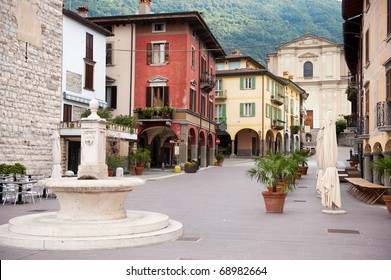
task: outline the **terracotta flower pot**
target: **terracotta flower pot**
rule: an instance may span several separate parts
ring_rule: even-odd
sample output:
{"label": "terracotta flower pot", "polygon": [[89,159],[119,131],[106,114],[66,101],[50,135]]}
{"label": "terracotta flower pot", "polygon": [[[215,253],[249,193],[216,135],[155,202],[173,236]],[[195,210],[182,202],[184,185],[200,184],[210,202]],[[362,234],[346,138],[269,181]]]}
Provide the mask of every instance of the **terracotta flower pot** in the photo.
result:
{"label": "terracotta flower pot", "polygon": [[299,170],[301,175],[307,175],[308,167],[309,166],[299,166]]}
{"label": "terracotta flower pot", "polygon": [[388,212],[390,217],[391,217],[391,195],[383,195],[383,199],[387,207]]}
{"label": "terracotta flower pot", "polygon": [[285,200],[287,193],[283,192],[275,192],[264,191],[262,194],[264,198],[266,211],[268,213],[283,213],[284,206]]}
{"label": "terracotta flower pot", "polygon": [[135,169],[135,174],[139,176],[140,175],[142,175],[144,168],[143,166],[136,166]]}

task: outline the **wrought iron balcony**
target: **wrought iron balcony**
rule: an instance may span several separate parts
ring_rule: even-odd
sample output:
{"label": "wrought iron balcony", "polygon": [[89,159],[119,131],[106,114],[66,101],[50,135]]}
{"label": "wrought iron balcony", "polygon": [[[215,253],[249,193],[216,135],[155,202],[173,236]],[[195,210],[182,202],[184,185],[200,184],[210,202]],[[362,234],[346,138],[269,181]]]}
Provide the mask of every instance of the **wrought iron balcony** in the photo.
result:
{"label": "wrought iron balcony", "polygon": [[271,127],[274,129],[279,130],[283,130],[285,126],[285,121],[280,120],[276,119],[272,119],[271,122]]}
{"label": "wrought iron balcony", "polygon": [[152,107],[138,108],[134,111],[138,114],[137,115],[139,122],[166,122],[167,125],[170,125],[172,123],[174,108],[166,106],[162,107]]}
{"label": "wrought iron balcony", "polygon": [[377,103],[377,126],[379,131],[391,131],[391,105],[389,102],[383,101]]}
{"label": "wrought iron balcony", "polygon": [[212,74],[207,72],[205,72],[201,74],[200,81],[200,86],[203,91],[207,93],[211,93],[210,92],[215,86],[216,82],[215,75]]}
{"label": "wrought iron balcony", "polygon": [[279,106],[283,105],[285,101],[284,99],[285,99],[283,95],[272,95],[271,97],[271,101],[272,103],[277,105]]}

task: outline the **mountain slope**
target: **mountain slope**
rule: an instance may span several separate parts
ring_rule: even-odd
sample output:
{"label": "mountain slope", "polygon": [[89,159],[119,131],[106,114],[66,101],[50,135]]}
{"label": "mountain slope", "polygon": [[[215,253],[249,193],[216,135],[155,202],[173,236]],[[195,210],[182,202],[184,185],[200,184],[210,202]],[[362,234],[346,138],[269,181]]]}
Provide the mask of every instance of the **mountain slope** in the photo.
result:
{"label": "mountain slope", "polygon": [[[342,43],[342,29],[341,2],[336,0],[294,0],[290,1],[282,0],[196,0],[153,0],[151,10],[155,13],[165,13],[185,11],[197,11],[204,12],[205,20],[215,36],[226,52],[230,53],[233,49],[239,49],[242,54],[250,55],[255,59],[263,61],[268,53],[283,44],[308,32],[318,36],[323,37],[337,43]],[[88,5],[90,16],[101,16],[135,14],[138,7],[138,0],[64,0],[64,7],[75,11],[78,5]]]}

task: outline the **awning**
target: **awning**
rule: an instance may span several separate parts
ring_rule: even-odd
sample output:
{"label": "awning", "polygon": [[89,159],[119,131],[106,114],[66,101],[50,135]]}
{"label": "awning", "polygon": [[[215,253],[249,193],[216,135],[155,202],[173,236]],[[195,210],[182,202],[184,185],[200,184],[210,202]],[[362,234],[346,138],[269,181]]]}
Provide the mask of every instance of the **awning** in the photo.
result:
{"label": "awning", "polygon": [[362,16],[361,16],[347,20],[343,23],[344,50],[345,54],[345,60],[350,71],[352,75],[357,74],[357,66],[359,58],[360,46],[360,32],[361,28]]}
{"label": "awning", "polygon": [[363,13],[363,0],[343,0],[342,3],[342,16],[344,20],[351,19],[349,18],[355,17]]}

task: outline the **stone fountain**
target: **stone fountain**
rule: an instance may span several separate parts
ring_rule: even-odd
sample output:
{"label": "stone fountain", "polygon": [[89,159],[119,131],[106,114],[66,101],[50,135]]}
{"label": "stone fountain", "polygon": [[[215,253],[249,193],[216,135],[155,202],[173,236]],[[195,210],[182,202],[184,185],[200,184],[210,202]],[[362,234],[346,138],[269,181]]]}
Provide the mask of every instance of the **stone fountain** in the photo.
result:
{"label": "stone fountain", "polygon": [[154,244],[176,239],[182,234],[182,224],[172,220],[166,215],[152,212],[124,210],[124,204],[129,192],[135,187],[144,184],[143,179],[128,177],[108,178],[107,166],[105,162],[106,150],[106,120],[102,119],[96,114],[98,107],[98,100],[92,99],[90,103],[91,115],[81,120],[81,161],[77,178],[44,179],[38,182],[40,186],[51,189],[57,196],[61,209],[57,212],[41,213],[17,217],[9,220],[8,224],[0,225],[0,245],[37,250],[74,250],[107,249],[130,247]]}

